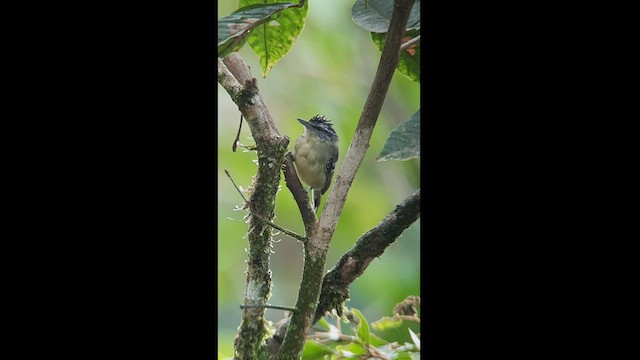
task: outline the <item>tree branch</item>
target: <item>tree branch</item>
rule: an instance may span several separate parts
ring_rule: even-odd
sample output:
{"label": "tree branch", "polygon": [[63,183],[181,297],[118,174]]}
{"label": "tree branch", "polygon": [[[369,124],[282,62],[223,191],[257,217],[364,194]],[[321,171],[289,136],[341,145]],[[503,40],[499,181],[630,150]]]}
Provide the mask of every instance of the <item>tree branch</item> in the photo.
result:
{"label": "tree branch", "polygon": [[300,181],[294,166],[293,156],[289,151],[285,156],[283,171],[284,173],[286,185],[291,192],[299,208],[305,227],[305,231],[307,238],[308,238],[317,225],[318,221],[316,214],[310,203],[308,193],[305,191],[303,186]]}
{"label": "tree branch", "polygon": [[281,136],[258,90],[256,80],[252,78],[248,67],[239,55],[231,54],[223,60],[218,60],[218,81],[229,94],[246,120],[256,144],[258,160],[258,171],[248,191],[250,208],[249,219],[249,229],[247,235],[249,246],[247,276],[246,280],[241,324],[234,343],[235,351],[234,357],[241,359],[262,359],[268,355],[264,340],[268,332],[264,316],[265,308],[252,305],[267,304],[270,297],[272,284],[269,266],[271,247],[271,219],[273,219],[277,193],[280,181],[280,172],[289,140],[287,136]]}
{"label": "tree branch", "polygon": [[256,304],[254,305],[240,305],[241,310],[242,309],[249,308],[258,308],[262,307],[263,308],[267,308],[283,310],[294,312],[298,310],[292,307],[275,305],[267,304],[259,305],[261,304]]}
{"label": "tree branch", "polygon": [[352,141],[342,166],[338,172],[317,226],[307,234],[308,240],[304,247],[305,256],[302,280],[295,307],[300,310],[292,316],[283,342],[278,353],[278,359],[300,359],[302,352],[303,346],[315,315],[318,303],[330,240],[333,235],[339,217],[343,209],[350,186],[369,146],[369,142],[393,75],[399,60],[401,42],[414,0],[394,0],[394,7],[389,29],[376,74],[369,95],[365,104]]}
{"label": "tree branch", "polygon": [[[245,84],[245,91],[248,90],[256,89],[255,98],[251,92],[247,93],[248,97],[238,99],[227,89],[233,100],[239,107],[239,108],[250,127],[252,135],[257,143],[261,142],[257,139],[264,137],[280,136],[280,133],[262,97],[257,92],[256,80],[251,75],[250,68],[237,53],[233,53],[218,62],[218,79],[220,83],[220,62],[224,64],[227,70],[236,80],[240,84]],[[243,103],[249,102],[250,107],[246,109],[247,113],[243,112]],[[253,83],[255,86],[247,86],[248,83]],[[221,83],[226,90],[225,85]]]}
{"label": "tree branch", "polygon": [[411,195],[386,216],[379,224],[361,236],[350,250],[341,257],[337,263],[324,277],[320,298],[313,323],[317,322],[326,312],[335,309],[341,317],[342,304],[349,298],[349,285],[363,273],[373,259],[382,255],[386,248],[394,242],[402,233],[406,229],[420,217],[420,188],[415,193]]}
{"label": "tree branch", "polygon": [[320,219],[320,233],[327,234],[320,240],[328,246],[328,242],[335,229],[336,225],[345,203],[347,195],[359,167],[369,146],[369,142],[387,93],[392,78],[399,61],[400,47],[408,19],[414,0],[394,0],[394,8],[390,25],[382,52],[380,62],[369,94],[365,104],[352,141],[343,163],[337,175],[326,202],[325,208]]}

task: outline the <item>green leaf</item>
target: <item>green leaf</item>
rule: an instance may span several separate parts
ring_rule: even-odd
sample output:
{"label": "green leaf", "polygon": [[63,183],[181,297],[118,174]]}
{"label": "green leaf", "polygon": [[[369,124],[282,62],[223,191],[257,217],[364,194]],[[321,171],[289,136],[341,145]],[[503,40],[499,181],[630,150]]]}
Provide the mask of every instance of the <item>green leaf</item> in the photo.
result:
{"label": "green leaf", "polygon": [[[417,43],[410,46],[405,50],[401,51],[397,67],[398,71],[411,80],[419,84],[420,82],[420,42]],[[379,51],[382,51],[385,41],[386,33],[371,33],[372,39]],[[419,30],[414,30],[405,32],[403,42],[404,43],[420,35]]]}
{"label": "green leaf", "polygon": [[376,159],[376,161],[399,160],[406,160],[421,156],[420,155],[420,109],[415,114],[392,130],[381,152]]}
{"label": "green leaf", "polygon": [[356,343],[348,343],[350,344],[336,346],[336,351],[340,352],[343,356],[350,357],[358,357],[359,359],[360,355],[363,355],[368,354],[368,350],[360,344]]}
{"label": "green leaf", "polygon": [[[302,7],[292,8],[286,11],[280,12],[277,17],[268,22],[265,22],[256,27],[248,39],[249,44],[254,52],[258,55],[262,70],[262,76],[266,78],[268,73],[276,63],[286,55],[292,48],[295,41],[302,31],[304,26],[308,10],[308,5],[309,1],[307,0]],[[277,0],[240,0],[240,6],[253,4],[276,3]]]}
{"label": "green leaf", "polygon": [[369,325],[366,319],[359,310],[352,308],[352,313],[358,317],[359,321],[357,328],[357,335],[360,340],[366,345],[370,345],[370,334]]}
{"label": "green leaf", "polygon": [[[357,0],[352,8],[352,20],[358,25],[371,32],[380,33],[386,33],[389,27],[393,8],[393,1],[387,0]],[[411,30],[420,29],[420,1],[415,1],[408,20],[406,30]]]}
{"label": "green leaf", "polygon": [[370,333],[370,344],[376,347],[377,347],[389,344],[387,343],[389,342],[381,338],[373,333]]}
{"label": "green leaf", "polygon": [[323,316],[317,323],[326,329],[330,329],[329,324],[325,318]]}
{"label": "green leaf", "polygon": [[410,352],[398,352],[400,353],[396,353],[393,357],[394,360],[412,360],[412,353]]}
{"label": "green leaf", "polygon": [[241,7],[233,13],[218,20],[218,57],[222,58],[240,49],[250,35],[253,30],[268,20],[275,14],[283,10],[298,5],[291,3],[279,3],[277,4],[263,4],[247,6],[240,5]]}
{"label": "green leaf", "polygon": [[399,319],[392,317],[386,317],[386,316],[376,321],[371,324],[374,329],[379,331],[396,328],[401,326],[403,322],[401,319]]}
{"label": "green leaf", "polygon": [[307,340],[304,347],[302,356],[302,360],[309,360],[322,359],[325,355],[332,354],[337,354],[337,352],[330,347],[323,344],[318,343],[312,340]]}

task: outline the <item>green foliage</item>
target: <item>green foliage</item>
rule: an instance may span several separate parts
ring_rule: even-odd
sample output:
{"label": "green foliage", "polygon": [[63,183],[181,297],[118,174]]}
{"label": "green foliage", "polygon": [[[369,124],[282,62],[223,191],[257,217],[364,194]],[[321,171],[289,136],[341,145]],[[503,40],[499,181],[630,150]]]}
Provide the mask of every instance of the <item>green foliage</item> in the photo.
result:
{"label": "green foliage", "polygon": [[303,351],[302,359],[307,360],[324,359],[325,355],[338,354],[338,352],[332,348],[326,345],[313,341],[306,341]]}
{"label": "green foliage", "polygon": [[[354,22],[365,29],[371,32],[372,39],[378,50],[382,50],[391,19],[393,8],[393,1],[381,0],[370,0],[367,5],[364,0],[357,0],[352,9],[352,17]],[[416,83],[420,83],[420,47],[419,42],[401,51],[399,62],[397,68],[401,73]],[[416,1],[412,9],[407,25],[403,41],[404,43],[420,35],[420,2]]]}
{"label": "green foliage", "polygon": [[357,327],[357,331],[358,337],[365,345],[370,345],[370,338],[369,325],[366,319],[358,309],[352,309],[352,313],[359,318]]}
{"label": "green foliage", "polygon": [[259,4],[244,6],[231,14],[218,20],[218,38],[217,42],[218,52],[218,57],[224,58],[231,53],[239,50],[244,44],[248,37],[250,37],[252,31],[269,20],[275,15],[283,10],[298,5],[290,3],[264,4]]}
{"label": "green foliage", "polygon": [[359,359],[368,354],[367,348],[359,343],[355,342],[351,342],[343,345],[337,345],[336,350],[340,358],[355,358]]}
{"label": "green foliage", "polygon": [[[356,0],[352,8],[352,20],[358,25],[371,32],[380,33],[387,33],[390,24],[393,8],[393,1],[385,0]],[[408,20],[406,30],[413,30],[420,29],[420,0],[414,2],[414,4]]]}
{"label": "green foliage", "polygon": [[[406,328],[412,343],[406,341],[402,343],[398,333],[390,337],[390,341],[385,340],[371,332],[367,320],[359,310],[351,308],[347,317],[353,319],[356,325],[355,329],[351,325],[351,329],[355,336],[341,331],[341,323],[348,324],[338,316],[332,316],[337,322],[337,326],[325,323],[330,330],[328,332],[316,331],[305,344],[302,360],[323,359],[343,359],[347,358],[364,359],[382,358],[397,359],[406,359],[419,358],[420,350],[420,337],[410,328]],[[419,297],[409,296],[394,309],[394,318],[404,317],[404,319],[419,323],[420,319],[416,311],[410,316],[397,313],[397,307],[407,304],[413,305],[419,302]],[[380,323],[384,319],[392,319],[389,317],[385,317],[371,324]]]}
{"label": "green foliage", "polygon": [[389,344],[387,343],[389,342],[381,338],[373,333],[370,333],[370,344],[373,346],[377,347],[385,345]]}
{"label": "green foliage", "polygon": [[318,322],[318,324],[322,326],[326,329],[329,330],[330,328],[330,326],[325,318],[323,316]]}
{"label": "green foliage", "polygon": [[[271,68],[291,50],[295,41],[302,31],[308,11],[308,1],[304,1],[303,7],[295,7],[288,10],[280,12],[271,17],[271,21],[262,23],[256,27],[248,39],[249,44],[254,52],[258,55],[262,70],[262,77],[266,77]],[[276,3],[277,0],[240,0],[240,6],[253,4]]]}
{"label": "green foliage", "polygon": [[[418,42],[401,51],[397,68],[397,70],[411,80],[417,83],[420,83],[420,43]],[[372,40],[380,52],[384,45],[386,33],[371,33]],[[419,30],[412,30],[405,33],[403,43],[404,43],[420,35]]]}
{"label": "green foliage", "polygon": [[386,317],[386,316],[376,321],[371,324],[374,329],[378,330],[382,330],[393,329],[401,326],[403,322],[401,319],[398,319],[394,317]]}
{"label": "green foliage", "polygon": [[420,156],[420,110],[419,110],[407,120],[402,123],[391,132],[383,149],[380,154],[376,159],[376,161],[396,160],[406,160],[418,157]]}

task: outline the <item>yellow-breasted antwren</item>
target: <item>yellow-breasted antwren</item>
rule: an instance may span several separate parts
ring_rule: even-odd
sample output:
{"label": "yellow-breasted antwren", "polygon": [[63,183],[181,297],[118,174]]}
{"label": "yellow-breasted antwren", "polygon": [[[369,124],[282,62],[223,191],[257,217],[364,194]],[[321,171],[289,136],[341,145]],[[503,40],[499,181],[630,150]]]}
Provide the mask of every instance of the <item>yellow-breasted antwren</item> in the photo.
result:
{"label": "yellow-breasted antwren", "polygon": [[316,115],[308,121],[298,118],[298,120],[304,127],[304,132],[296,141],[293,153],[294,162],[298,174],[302,181],[311,187],[314,201],[314,209],[317,209],[320,203],[321,196],[328,190],[333,176],[335,165],[339,155],[338,137],[332,126],[331,122],[322,115]]}

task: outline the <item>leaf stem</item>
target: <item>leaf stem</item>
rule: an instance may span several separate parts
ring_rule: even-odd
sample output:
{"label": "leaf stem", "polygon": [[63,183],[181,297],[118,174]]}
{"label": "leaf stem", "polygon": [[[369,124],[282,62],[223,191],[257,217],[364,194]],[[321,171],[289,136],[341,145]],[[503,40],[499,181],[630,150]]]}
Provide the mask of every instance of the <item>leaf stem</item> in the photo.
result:
{"label": "leaf stem", "polygon": [[420,42],[420,39],[421,35],[418,35],[405,43],[401,45],[400,50],[402,51],[415,44]]}

